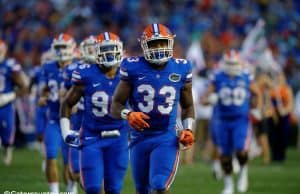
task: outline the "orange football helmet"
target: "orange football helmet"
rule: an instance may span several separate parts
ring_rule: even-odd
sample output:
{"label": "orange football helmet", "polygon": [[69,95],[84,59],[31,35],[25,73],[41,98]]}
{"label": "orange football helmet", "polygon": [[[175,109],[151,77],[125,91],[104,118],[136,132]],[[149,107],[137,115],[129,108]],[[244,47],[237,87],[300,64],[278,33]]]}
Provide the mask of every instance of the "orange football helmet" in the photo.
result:
{"label": "orange football helmet", "polygon": [[240,58],[239,52],[233,49],[224,53],[223,58],[223,68],[225,72],[226,73],[232,76],[239,75],[242,71],[242,62]]}
{"label": "orange football helmet", "polygon": [[91,63],[95,63],[96,59],[96,46],[97,40],[95,36],[91,35],[90,36],[84,39],[80,44],[80,48],[81,56],[83,59],[84,60]]}
{"label": "orange football helmet", "polygon": [[7,51],[7,46],[5,42],[3,42],[5,41],[0,39],[0,62],[2,62],[5,58]]}
{"label": "orange football helmet", "polygon": [[155,24],[148,25],[144,30],[140,40],[144,55],[145,59],[151,63],[160,65],[165,63],[173,56],[173,52],[174,38],[175,37],[165,25],[161,24],[153,23]]}
{"label": "orange football helmet", "polygon": [[96,61],[97,63],[105,66],[106,67],[110,67],[114,66],[119,65],[122,60],[123,56],[123,44],[120,40],[120,39],[116,34],[109,32],[104,32],[97,36],[96,53]]}
{"label": "orange football helmet", "polygon": [[55,59],[59,61],[68,61],[73,59],[74,57],[74,52],[76,47],[76,43],[74,39],[71,35],[64,33],[62,33],[55,37],[52,43],[51,47],[55,54]]}

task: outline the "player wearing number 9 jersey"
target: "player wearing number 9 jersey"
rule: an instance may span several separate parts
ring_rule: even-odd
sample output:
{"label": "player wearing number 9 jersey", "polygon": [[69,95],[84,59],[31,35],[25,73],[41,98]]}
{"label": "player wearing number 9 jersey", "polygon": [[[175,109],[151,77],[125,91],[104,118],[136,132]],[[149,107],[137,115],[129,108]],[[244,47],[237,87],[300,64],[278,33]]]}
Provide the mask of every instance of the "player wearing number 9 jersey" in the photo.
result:
{"label": "player wearing number 9 jersey", "polygon": [[[153,24],[146,27],[141,38],[141,43],[144,53],[144,57],[131,57],[122,61],[120,72],[121,80],[115,92],[112,107],[113,117],[127,119],[132,128],[130,134],[130,158],[133,176],[137,193],[141,194],[158,193],[167,193],[176,173],[178,162],[179,152],[178,139],[175,129],[178,103],[181,105],[184,130],[179,132],[179,140],[187,147],[193,144],[193,138],[192,127],[194,119],[194,113],[191,86],[192,73],[191,65],[186,59],[176,59],[172,57],[173,53],[173,45],[174,37],[166,26],[159,24]],[[130,110],[125,108],[127,99],[131,108]]]}
{"label": "player wearing number 9 jersey", "polygon": [[210,101],[216,101],[215,107],[215,111],[218,115],[218,128],[216,130],[217,141],[221,152],[221,162],[223,170],[225,174],[224,180],[225,186],[222,194],[232,194],[234,190],[233,188],[232,171],[232,156],[234,152],[237,155],[241,168],[238,184],[238,188],[239,192],[244,192],[248,189],[247,157],[247,153],[249,146],[251,134],[251,128],[249,125],[249,117],[251,100],[255,96],[257,101],[256,103],[259,108],[261,104],[261,98],[259,94],[257,86],[253,83],[253,76],[247,71],[242,69],[243,67],[242,62],[237,51],[231,50],[224,54],[223,59],[223,69],[215,74],[211,78],[211,84],[208,89],[207,97],[210,95],[211,100],[213,95],[215,100]]}
{"label": "player wearing number 9 jersey", "polygon": [[110,114],[110,109],[113,93],[117,84],[119,83],[120,77],[118,73],[119,65],[122,59],[123,50],[123,46],[118,36],[112,33],[106,32],[97,36],[96,49],[96,64],[81,64],[73,73],[72,78],[73,84],[63,101],[60,114],[61,118],[60,122],[64,139],[68,143],[75,145],[79,137],[70,128],[70,116],[72,108],[80,99],[83,95],[84,101],[84,111],[82,124],[80,134],[80,170],[81,180],[84,190],[88,194],[97,194],[101,191],[103,178],[105,185],[105,193],[118,194],[121,192],[123,179],[125,175],[128,164],[128,128],[124,120],[112,118]]}

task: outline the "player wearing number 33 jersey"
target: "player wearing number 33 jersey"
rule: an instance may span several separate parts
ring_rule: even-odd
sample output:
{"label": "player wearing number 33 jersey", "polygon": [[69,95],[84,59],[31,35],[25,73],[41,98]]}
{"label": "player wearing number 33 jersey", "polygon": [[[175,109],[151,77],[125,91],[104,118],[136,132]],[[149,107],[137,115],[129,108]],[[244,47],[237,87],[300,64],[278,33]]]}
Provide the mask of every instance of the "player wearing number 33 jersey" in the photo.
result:
{"label": "player wearing number 33 jersey", "polygon": [[[132,128],[130,132],[130,158],[133,176],[137,193],[144,194],[154,193],[159,194],[167,193],[176,173],[178,163],[179,151],[178,147],[179,140],[186,148],[190,147],[193,143],[192,125],[194,116],[193,102],[191,91],[192,68],[190,63],[184,59],[176,59],[172,57],[173,51],[173,41],[174,37],[166,26],[159,24],[153,24],[146,27],[140,41],[144,52],[144,57],[131,57],[122,61],[120,72],[121,80],[115,92],[112,107],[113,116],[120,118],[127,119]],[[178,104],[181,104],[184,130],[179,132],[180,137],[178,142],[175,129]],[[125,105],[128,100],[131,109],[126,109]]]}

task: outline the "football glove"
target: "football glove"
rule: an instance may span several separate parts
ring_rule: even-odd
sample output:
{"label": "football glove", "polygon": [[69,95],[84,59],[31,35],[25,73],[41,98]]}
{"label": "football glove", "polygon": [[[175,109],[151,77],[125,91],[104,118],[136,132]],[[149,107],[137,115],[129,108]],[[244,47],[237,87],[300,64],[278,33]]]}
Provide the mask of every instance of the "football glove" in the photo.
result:
{"label": "football glove", "polygon": [[79,135],[79,133],[75,131],[71,131],[73,132],[69,134],[67,136],[66,134],[65,141],[69,146],[73,147],[78,148],[80,144]]}
{"label": "football glove", "polygon": [[186,148],[184,149],[189,149],[193,144],[195,140],[194,139],[194,135],[191,130],[187,129],[183,129],[185,130],[181,130],[179,134],[179,142]]}
{"label": "football glove", "polygon": [[150,117],[142,112],[129,112],[127,116],[127,119],[130,126],[139,131],[143,131],[144,128],[148,128],[151,126],[144,120],[150,119]]}

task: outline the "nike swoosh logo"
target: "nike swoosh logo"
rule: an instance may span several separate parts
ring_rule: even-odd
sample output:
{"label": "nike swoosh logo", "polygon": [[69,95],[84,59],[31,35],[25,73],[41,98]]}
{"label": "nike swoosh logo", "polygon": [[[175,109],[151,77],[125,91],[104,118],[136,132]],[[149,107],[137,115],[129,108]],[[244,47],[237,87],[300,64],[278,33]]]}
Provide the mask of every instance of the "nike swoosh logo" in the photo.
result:
{"label": "nike swoosh logo", "polygon": [[139,77],[138,80],[141,80],[145,78],[145,76],[141,77]]}
{"label": "nike swoosh logo", "polygon": [[94,86],[92,87],[96,87],[100,85],[101,85],[101,83],[97,83],[92,85]]}
{"label": "nike swoosh logo", "polygon": [[86,137],[83,139],[87,140],[94,139],[96,137]]}

